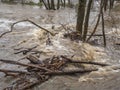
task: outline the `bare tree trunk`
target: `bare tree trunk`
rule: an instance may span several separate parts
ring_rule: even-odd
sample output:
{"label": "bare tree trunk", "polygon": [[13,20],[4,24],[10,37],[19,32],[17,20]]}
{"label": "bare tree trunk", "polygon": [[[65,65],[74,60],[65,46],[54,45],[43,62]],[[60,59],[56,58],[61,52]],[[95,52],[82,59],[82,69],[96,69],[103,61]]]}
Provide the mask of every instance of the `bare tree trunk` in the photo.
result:
{"label": "bare tree trunk", "polygon": [[54,0],[51,0],[51,9],[55,10],[55,5]]}
{"label": "bare tree trunk", "polygon": [[43,0],[42,1],[44,5],[47,10],[49,9],[45,1]]}
{"label": "bare tree trunk", "polygon": [[88,33],[89,20],[90,12],[93,0],[89,0],[87,7],[85,19],[84,28],[83,37],[83,41],[86,41],[87,31]]}
{"label": "bare tree trunk", "polygon": [[101,19],[102,23],[102,31],[103,35],[104,47],[106,47],[106,38],[105,33],[104,20],[104,14],[102,9],[101,15],[102,19],[101,17],[102,21]]}
{"label": "bare tree trunk", "polygon": [[110,0],[110,10],[113,8],[114,2],[116,0]]}
{"label": "bare tree trunk", "polygon": [[64,8],[66,4],[66,2],[67,1],[63,0],[64,4]]}
{"label": "bare tree trunk", "polygon": [[101,13],[104,7],[103,0],[101,0],[100,7],[100,9],[97,21],[92,33],[91,34],[88,38],[87,41],[88,42],[94,34],[96,31],[100,21]]}
{"label": "bare tree trunk", "polygon": [[85,12],[86,0],[79,0],[79,4],[78,11],[77,21],[76,30],[81,36],[82,38],[83,26],[84,18]]}
{"label": "bare tree trunk", "polygon": [[47,0],[47,4],[50,11],[51,7],[50,0]]}
{"label": "bare tree trunk", "polygon": [[58,0],[57,3],[57,9],[61,8],[60,7],[60,0]]}
{"label": "bare tree trunk", "polygon": [[104,0],[104,9],[106,12],[108,4],[108,0]]}

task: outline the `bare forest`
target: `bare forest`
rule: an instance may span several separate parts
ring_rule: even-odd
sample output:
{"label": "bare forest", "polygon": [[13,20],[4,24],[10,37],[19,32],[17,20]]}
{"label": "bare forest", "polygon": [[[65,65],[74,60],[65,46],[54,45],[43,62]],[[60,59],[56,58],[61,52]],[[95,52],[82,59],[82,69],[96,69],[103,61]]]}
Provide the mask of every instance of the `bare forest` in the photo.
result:
{"label": "bare forest", "polygon": [[120,0],[0,0],[0,82],[0,90],[120,90]]}

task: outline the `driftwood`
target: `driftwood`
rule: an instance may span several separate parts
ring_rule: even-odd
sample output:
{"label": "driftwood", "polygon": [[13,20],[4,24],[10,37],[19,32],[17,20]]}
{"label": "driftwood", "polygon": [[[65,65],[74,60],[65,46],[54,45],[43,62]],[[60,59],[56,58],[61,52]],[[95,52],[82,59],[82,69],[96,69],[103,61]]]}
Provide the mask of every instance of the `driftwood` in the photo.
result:
{"label": "driftwood", "polygon": [[113,65],[104,67],[104,69],[109,69],[107,68],[111,69],[116,70],[120,69],[120,64],[116,64],[118,65]]}
{"label": "driftwood", "polygon": [[55,34],[44,28],[37,24],[31,20],[27,19],[19,21],[18,21],[12,24],[10,31],[5,32],[0,35],[0,38],[5,35],[13,31],[14,25],[18,24],[16,23],[25,22],[29,22],[34,25],[43,30],[49,33],[53,36],[55,35]]}
{"label": "driftwood", "polygon": [[99,70],[97,69],[83,69],[85,70],[80,69],[77,69],[73,70],[68,70],[64,71],[66,70],[62,71],[58,71],[48,72],[44,73],[44,75],[68,75],[78,73],[85,73],[95,71]]}
{"label": "driftwood", "polygon": [[77,63],[86,64],[90,64],[102,66],[109,66],[111,65],[99,62],[86,61],[77,60],[73,60],[64,56],[60,56],[63,58],[67,60],[67,62],[72,63]]}
{"label": "driftwood", "polygon": [[36,57],[32,55],[29,55],[26,57],[31,63],[36,64],[42,64],[43,66],[43,62],[41,61]]}
{"label": "driftwood", "polygon": [[[50,78],[51,76],[60,75],[69,75],[73,74],[71,75],[78,73],[88,73],[90,72],[99,70],[99,68],[78,68],[78,67],[71,70],[64,69],[67,65],[68,64],[74,63],[87,64],[103,66],[106,66],[101,68],[109,68],[116,69],[120,69],[120,65],[116,66],[111,66],[111,68],[109,64],[105,64],[96,62],[92,62],[76,61],[71,59],[66,57],[67,56],[53,56],[50,58],[48,58],[44,60],[40,61],[39,58],[36,57],[32,55],[28,55],[26,58],[30,61],[30,64],[26,64],[18,62],[19,61],[6,60],[0,59],[0,61],[6,63],[10,64],[19,65],[27,68],[25,69],[27,70],[20,71],[22,70],[14,70],[0,69],[0,72],[2,72],[6,74],[6,76],[11,76],[15,77],[15,76],[19,77],[21,75],[26,76],[30,76],[36,80],[38,81],[34,81],[26,83],[23,80],[23,83],[21,84],[16,84],[16,87],[14,88],[18,88],[14,90],[25,90],[35,86],[36,85],[40,84],[44,82]],[[13,90],[15,89],[11,87],[11,90]],[[4,90],[8,90],[7,88]],[[17,83],[17,81],[15,82]],[[20,85],[20,89],[19,87]]]}
{"label": "driftwood", "polygon": [[[36,81],[32,83],[26,85],[20,88],[19,90],[24,90],[34,87],[34,86],[40,84],[38,83],[42,83],[42,81],[38,81],[40,80]],[[43,80],[43,82],[44,82],[44,81]]]}
{"label": "driftwood", "polygon": [[16,49],[13,50],[19,50],[21,51],[19,51],[14,53],[14,54],[18,54],[21,53],[26,54],[36,48],[37,48],[38,45],[35,46],[31,48],[27,48],[23,50],[22,50],[19,49],[23,49],[22,48]]}
{"label": "driftwood", "polygon": [[6,63],[10,64],[19,65],[26,67],[31,67],[36,68],[47,71],[52,71],[44,67],[40,67],[39,65],[30,64],[26,64],[15,61],[10,60],[6,60],[0,59],[0,61]]}

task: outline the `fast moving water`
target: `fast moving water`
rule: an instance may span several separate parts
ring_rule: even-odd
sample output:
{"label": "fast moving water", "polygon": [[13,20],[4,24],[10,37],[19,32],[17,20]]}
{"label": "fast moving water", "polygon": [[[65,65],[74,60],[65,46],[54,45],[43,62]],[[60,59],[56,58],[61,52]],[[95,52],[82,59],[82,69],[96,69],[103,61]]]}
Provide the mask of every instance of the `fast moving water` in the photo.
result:
{"label": "fast moving water", "polygon": [[[67,25],[72,23],[75,24],[76,20],[76,13],[74,9],[75,8],[63,8],[59,10],[53,11],[52,10],[50,11],[44,9],[37,6],[19,5],[21,4],[14,5],[4,4],[0,3],[0,34],[2,34],[2,33],[10,30],[10,26],[15,22],[20,20],[29,19],[46,28],[49,28],[51,31],[51,27],[54,26],[55,28],[55,29],[60,27],[61,28],[61,25],[59,24],[67,24]],[[16,60],[21,58],[23,56],[19,55],[15,55],[13,54],[14,52],[12,47],[18,47],[19,49],[19,45],[17,45],[23,41],[28,41],[29,42],[25,44],[21,44],[20,48],[21,47],[30,47],[35,45],[39,43],[39,40],[38,42],[32,41],[33,36],[40,38],[39,37],[39,33],[42,33],[37,31],[38,28],[27,22],[23,22],[16,25],[15,24],[14,30],[13,32],[4,36],[0,39],[0,58],[6,59],[10,58],[8,59]],[[62,29],[58,29],[58,30],[54,32],[59,32],[59,34],[52,39],[53,45],[54,46],[43,46],[45,45],[43,41],[42,44],[40,40],[40,46],[41,44],[40,50],[52,51],[59,50],[54,53],[56,54],[66,54],[66,55],[71,53],[72,54],[79,54],[80,49],[76,49],[81,47],[77,47],[78,44],[71,42],[73,41],[66,40],[62,38],[62,35],[65,30]],[[8,79],[3,78],[4,73],[0,73],[0,80],[4,82],[0,83],[0,89],[9,83]],[[119,53],[114,52],[114,49],[113,51],[115,56],[114,58],[114,62],[112,59],[111,62],[118,63],[119,61]],[[12,69],[16,68],[15,66],[7,65],[6,65],[2,63],[0,64],[0,68],[5,68]],[[111,52],[110,54],[108,51],[109,55],[106,59],[109,63],[110,57],[109,56],[113,56]],[[92,17],[96,16],[96,12],[93,12],[91,16]],[[94,77],[95,75],[95,79],[97,77],[96,73],[90,76],[90,77]],[[94,19],[93,17],[90,21],[92,24],[92,22]],[[103,74],[106,72],[101,72],[97,74]],[[103,50],[101,53],[104,52],[104,49],[100,49]],[[101,75],[100,78],[98,77],[97,79],[101,79]],[[90,78],[87,75],[86,78]],[[27,61],[23,61],[21,62],[25,62]],[[53,30],[52,30],[53,32],[55,31]],[[80,78],[79,82],[81,80]],[[29,43],[30,41],[30,45]],[[74,53],[75,52],[77,53]]]}

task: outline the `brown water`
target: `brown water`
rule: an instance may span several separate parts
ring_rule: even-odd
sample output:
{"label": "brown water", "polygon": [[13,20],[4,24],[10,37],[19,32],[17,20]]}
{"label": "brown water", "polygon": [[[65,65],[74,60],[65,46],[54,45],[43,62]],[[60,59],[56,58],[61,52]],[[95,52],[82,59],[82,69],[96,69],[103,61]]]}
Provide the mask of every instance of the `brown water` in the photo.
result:
{"label": "brown water", "polygon": [[[74,9],[69,8],[63,9],[56,11],[52,11],[44,10],[44,9],[37,6],[31,6],[25,5],[23,6],[19,4],[15,5],[11,5],[5,4],[0,3],[0,34],[6,31],[10,30],[10,27],[12,24],[14,22],[25,19],[29,19],[48,29],[53,32],[57,32],[58,33],[56,36],[52,37],[51,38],[53,45],[49,46],[45,44],[45,35],[41,35],[42,31],[38,31],[38,28],[29,23],[25,22],[15,25],[14,31],[11,33],[6,35],[1,38],[0,39],[0,58],[2,59],[6,59],[17,60],[23,57],[24,56],[20,54],[16,55],[13,53],[16,52],[12,49],[16,48],[25,47],[31,47],[37,45],[39,45],[38,49],[47,52],[52,52],[52,54],[50,53],[45,57],[49,57],[51,55],[68,55],[70,56],[76,54],[74,55],[80,56],[81,46],[82,46],[81,42],[77,43],[63,38],[63,35],[66,31],[62,28],[60,24],[68,24],[68,26],[70,26],[73,31],[75,30],[76,14]],[[87,89],[94,90],[120,90],[120,85],[119,87],[120,81],[119,70],[117,71],[109,70],[111,71],[104,70],[102,71],[97,71],[99,72],[89,74],[82,77],[79,75],[75,77],[68,76],[58,77],[53,78],[47,82],[36,88],[35,90],[89,90]],[[88,56],[91,55],[91,52],[96,54],[92,54],[94,59],[102,61],[100,62],[105,62],[113,64],[117,64],[120,63],[120,50],[119,46],[112,45],[114,44],[113,39],[112,41],[110,36],[110,41],[108,37],[108,44],[107,48],[100,47],[101,45],[94,47],[92,47],[88,45],[84,46],[86,48]],[[0,86],[0,90],[9,85],[10,82],[13,82],[11,78],[4,78],[4,74],[0,72],[0,82],[1,80]],[[4,63],[0,63],[0,68],[11,69],[24,69],[21,67],[15,66],[3,64]],[[21,60],[21,62],[27,63],[27,61],[25,60]],[[55,29],[51,29],[52,26],[55,26]],[[37,38],[42,38],[40,37],[44,37],[44,38],[40,40]],[[44,54],[41,58],[45,58]],[[107,32],[109,32],[109,28],[108,27]],[[112,35],[113,34],[108,34],[108,36]],[[25,43],[21,42],[25,41]],[[95,14],[91,15],[94,16]],[[89,46],[88,48],[86,47]]]}

